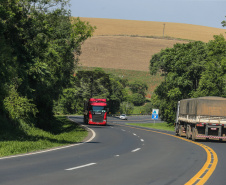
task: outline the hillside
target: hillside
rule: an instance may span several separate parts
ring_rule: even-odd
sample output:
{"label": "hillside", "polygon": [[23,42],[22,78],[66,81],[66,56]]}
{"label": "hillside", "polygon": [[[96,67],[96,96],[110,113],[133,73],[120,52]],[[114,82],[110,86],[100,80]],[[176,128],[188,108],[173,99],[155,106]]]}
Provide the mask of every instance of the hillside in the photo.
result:
{"label": "hillside", "polygon": [[90,67],[112,68],[117,69],[122,69],[142,71],[149,71],[150,60],[153,54],[157,53],[163,49],[169,47],[173,47],[174,44],[179,43],[184,43],[184,41],[172,40],[157,39],[149,38],[138,37],[118,36],[95,36],[85,42],[82,47],[82,53],[80,57],[80,65]]}
{"label": "hillside", "polygon": [[[93,37],[87,40],[83,45],[79,65],[87,67],[96,67],[107,68],[124,69],[142,71],[148,71],[150,60],[153,54],[157,53],[163,49],[172,47],[176,43],[186,43],[187,41],[182,39],[199,40],[206,42],[213,39],[213,35],[221,34],[225,34],[226,29],[221,29],[208,27],[185,24],[169,23],[165,23],[165,39],[161,38],[163,35],[163,22],[139,21],[108,19],[92,18],[81,18],[81,20],[89,22],[92,26],[97,26]],[[180,39],[169,39],[167,37],[182,38]],[[147,36],[145,37],[139,37],[141,36]],[[148,38],[153,37],[155,38]]]}
{"label": "hillside", "polygon": [[133,35],[146,36],[150,36],[163,37],[163,28],[165,23],[164,36],[183,39],[194,40],[199,40],[204,42],[208,42],[208,41],[213,39],[213,35],[217,35],[221,34],[225,35],[226,29],[222,29],[210,27],[194,25],[189,24],[173,23],[164,22],[144,21],[123,20],[117,19],[113,19],[93,18],[81,18],[81,20],[89,22],[92,25],[97,27],[96,32],[95,30],[94,36],[111,35]]}

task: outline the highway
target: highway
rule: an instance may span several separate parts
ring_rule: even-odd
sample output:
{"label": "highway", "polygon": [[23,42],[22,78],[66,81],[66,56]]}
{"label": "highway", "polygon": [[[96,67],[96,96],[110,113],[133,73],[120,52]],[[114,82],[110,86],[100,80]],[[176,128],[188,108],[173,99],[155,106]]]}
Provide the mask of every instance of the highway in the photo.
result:
{"label": "highway", "polygon": [[[148,122],[149,117],[133,117],[126,121],[111,117],[108,117],[108,126],[96,126],[92,125],[88,126],[91,130],[86,142],[80,143],[63,148],[47,151],[6,158],[0,158],[0,185],[7,185],[68,185],[99,185],[103,184],[112,185],[145,185],[149,184],[156,185],[181,185],[190,181],[203,167],[207,160],[207,153],[201,145],[203,144],[211,148],[217,153],[218,165],[206,183],[208,185],[212,184],[216,185],[220,185],[224,184],[224,170],[226,163],[224,158],[225,148],[225,143],[212,141],[206,142],[198,142],[200,145],[175,137],[173,132],[155,131],[148,129],[125,125],[126,122]],[[71,116],[70,119],[76,122],[83,123],[82,116]]]}

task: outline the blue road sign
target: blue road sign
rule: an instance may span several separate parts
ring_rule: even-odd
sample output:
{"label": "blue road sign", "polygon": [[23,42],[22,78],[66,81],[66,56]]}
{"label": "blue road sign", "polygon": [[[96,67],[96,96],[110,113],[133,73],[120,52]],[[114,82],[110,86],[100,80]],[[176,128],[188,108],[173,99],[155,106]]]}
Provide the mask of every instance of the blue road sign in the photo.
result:
{"label": "blue road sign", "polygon": [[158,120],[158,115],[159,109],[153,109],[152,112],[152,119],[157,120]]}
{"label": "blue road sign", "polygon": [[157,120],[158,120],[158,114],[152,114],[152,119]]}

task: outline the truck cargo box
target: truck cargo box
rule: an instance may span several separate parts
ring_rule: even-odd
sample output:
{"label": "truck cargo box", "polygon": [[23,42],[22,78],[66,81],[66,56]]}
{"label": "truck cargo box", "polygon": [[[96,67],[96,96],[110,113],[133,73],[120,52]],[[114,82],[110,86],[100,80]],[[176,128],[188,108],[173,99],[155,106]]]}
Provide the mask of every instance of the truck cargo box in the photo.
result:
{"label": "truck cargo box", "polygon": [[213,97],[204,97],[189,99],[184,99],[180,101],[180,106],[179,115],[187,115],[196,117],[197,116],[208,116],[215,117],[213,116],[220,117],[226,117],[226,98],[211,96]]}

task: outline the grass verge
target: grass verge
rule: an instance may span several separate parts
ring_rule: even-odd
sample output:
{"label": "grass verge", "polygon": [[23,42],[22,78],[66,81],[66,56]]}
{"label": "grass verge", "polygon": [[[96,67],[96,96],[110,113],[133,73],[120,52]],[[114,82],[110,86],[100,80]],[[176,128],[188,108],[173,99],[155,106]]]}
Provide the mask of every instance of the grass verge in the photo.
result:
{"label": "grass verge", "polygon": [[144,124],[140,123],[129,123],[126,125],[131,125],[143,127],[147,128],[151,128],[156,129],[168,131],[174,131],[174,126],[170,126],[165,122],[161,123],[142,123]]}
{"label": "grass verge", "polygon": [[134,106],[133,112],[131,113],[136,114],[141,114],[139,113],[143,112],[143,106]]}
{"label": "grass verge", "polygon": [[75,143],[80,142],[88,135],[87,131],[83,128],[82,128],[77,124],[68,120],[65,116],[56,116],[54,122],[54,127],[49,131],[44,131],[24,123],[20,123],[19,127],[15,127],[3,120],[0,120],[0,128],[1,126],[0,135],[0,157],[19,154],[31,152],[46,149]]}

